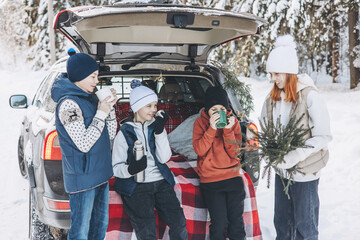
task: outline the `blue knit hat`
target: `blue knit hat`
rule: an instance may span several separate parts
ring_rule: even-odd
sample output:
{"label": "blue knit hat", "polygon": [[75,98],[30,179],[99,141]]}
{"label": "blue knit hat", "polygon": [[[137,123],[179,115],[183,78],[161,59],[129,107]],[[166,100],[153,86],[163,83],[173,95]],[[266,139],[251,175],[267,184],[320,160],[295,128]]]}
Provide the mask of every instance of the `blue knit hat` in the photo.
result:
{"label": "blue knit hat", "polygon": [[76,53],[74,49],[70,48],[68,51],[68,53],[70,57],[67,61],[67,71],[68,77],[70,81],[75,82],[80,81],[84,79],[94,72],[100,69],[97,63],[93,58],[86,54],[82,53]]}

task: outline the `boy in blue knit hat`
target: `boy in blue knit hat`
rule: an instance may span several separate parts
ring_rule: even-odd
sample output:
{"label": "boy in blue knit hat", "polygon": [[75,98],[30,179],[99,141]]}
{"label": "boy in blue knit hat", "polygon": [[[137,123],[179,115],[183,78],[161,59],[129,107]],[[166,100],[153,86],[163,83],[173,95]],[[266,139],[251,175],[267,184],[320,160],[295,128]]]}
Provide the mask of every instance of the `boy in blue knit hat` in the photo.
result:
{"label": "boy in blue knit hat", "polygon": [[57,102],[56,113],[56,126],[62,154],[62,162],[65,190],[69,194],[71,213],[71,224],[67,239],[104,239],[108,223],[109,186],[108,181],[113,175],[111,156],[111,149],[110,140],[115,138],[116,130],[116,124],[115,111],[113,107],[117,99],[115,90],[111,89],[115,100],[108,102],[111,96],[109,96],[100,102],[94,93],[98,80],[99,67],[95,60],[85,53],[76,53],[73,49],[68,52],[70,56],[67,62],[67,75],[63,74],[55,81],[51,91],[53,100]]}

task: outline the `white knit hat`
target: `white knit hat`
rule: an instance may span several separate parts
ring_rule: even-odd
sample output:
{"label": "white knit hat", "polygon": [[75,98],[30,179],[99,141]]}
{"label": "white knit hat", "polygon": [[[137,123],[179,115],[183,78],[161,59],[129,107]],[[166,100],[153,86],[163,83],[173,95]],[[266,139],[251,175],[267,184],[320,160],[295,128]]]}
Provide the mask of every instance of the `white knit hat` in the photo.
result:
{"label": "white knit hat", "polygon": [[283,73],[298,74],[298,60],[296,50],[296,44],[293,37],[290,35],[286,35],[282,36],[279,36],[276,40],[274,45],[275,47],[270,53],[267,60],[266,68],[267,72]]}
{"label": "white knit hat", "polygon": [[136,112],[143,107],[152,102],[157,102],[158,98],[155,92],[149,88],[142,85],[140,81],[135,79],[131,81],[131,86],[132,90],[130,93],[130,104],[131,108],[134,113]]}

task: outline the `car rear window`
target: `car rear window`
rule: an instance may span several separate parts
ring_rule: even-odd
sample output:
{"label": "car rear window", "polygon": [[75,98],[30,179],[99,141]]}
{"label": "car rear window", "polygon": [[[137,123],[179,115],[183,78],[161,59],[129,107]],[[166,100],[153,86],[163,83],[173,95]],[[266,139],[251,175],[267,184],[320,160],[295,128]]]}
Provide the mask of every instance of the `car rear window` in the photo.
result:
{"label": "car rear window", "polygon": [[206,77],[190,76],[177,76],[165,75],[163,76],[101,76],[100,79],[99,88],[111,86],[117,91],[118,97],[120,102],[128,102],[131,89],[131,81],[134,79],[140,80],[143,85],[148,87],[157,93],[159,98],[159,103],[168,103],[191,102],[203,103],[205,99],[205,92],[208,87],[212,85],[210,81]]}

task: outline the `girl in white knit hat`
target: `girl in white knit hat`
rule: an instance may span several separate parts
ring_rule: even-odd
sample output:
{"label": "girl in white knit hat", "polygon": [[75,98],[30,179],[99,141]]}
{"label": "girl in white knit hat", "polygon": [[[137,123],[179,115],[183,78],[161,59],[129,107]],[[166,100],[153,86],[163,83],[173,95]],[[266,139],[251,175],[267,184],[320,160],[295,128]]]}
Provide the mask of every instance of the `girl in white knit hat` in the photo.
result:
{"label": "girl in white knit hat", "polygon": [[[327,146],[332,138],[330,130],[330,121],[328,111],[325,103],[320,96],[316,87],[312,79],[306,74],[298,74],[298,60],[296,52],[296,43],[291,35],[279,36],[275,43],[275,48],[271,51],[267,60],[266,69],[274,83],[273,87],[266,99],[263,107],[260,120],[263,121],[273,120],[275,122],[280,117],[281,126],[286,126],[293,115],[299,117],[305,114],[301,122],[307,128],[311,129],[310,133],[306,138],[306,145],[312,146],[312,148],[299,148],[288,153],[281,164],[277,165],[279,169],[275,177],[275,206],[274,223],[277,235],[276,240],[298,240],[302,239],[311,240],[318,240],[318,234],[319,202],[318,191],[318,186],[321,170],[326,164],[329,157]],[[296,173],[294,178],[294,182],[289,188],[290,199],[286,196],[280,176],[286,176],[285,171],[295,166],[296,164],[304,174]],[[289,181],[285,179],[285,184]]]}
{"label": "girl in white knit hat", "polygon": [[[134,115],[129,117],[121,126],[119,131],[114,141],[112,161],[115,180],[114,188],[121,196],[125,210],[135,231],[136,236],[138,240],[157,239],[156,226],[156,220],[154,212],[154,208],[156,208],[159,216],[169,227],[170,240],[187,240],[186,220],[184,214],[174,190],[175,181],[171,172],[165,163],[170,159],[172,153],[170,147],[164,127],[168,119],[168,115],[162,111],[157,113],[157,106],[158,98],[155,92],[141,84],[140,80],[133,80],[131,84],[132,90],[130,94],[130,105]],[[141,140],[144,155],[140,160],[136,161],[133,150],[136,140]],[[142,174],[140,179],[138,174]]]}

